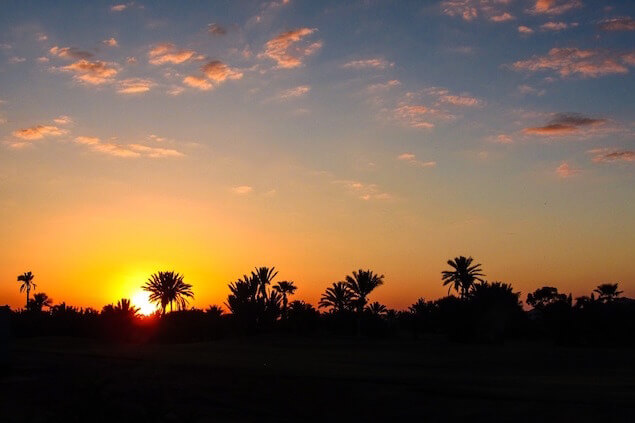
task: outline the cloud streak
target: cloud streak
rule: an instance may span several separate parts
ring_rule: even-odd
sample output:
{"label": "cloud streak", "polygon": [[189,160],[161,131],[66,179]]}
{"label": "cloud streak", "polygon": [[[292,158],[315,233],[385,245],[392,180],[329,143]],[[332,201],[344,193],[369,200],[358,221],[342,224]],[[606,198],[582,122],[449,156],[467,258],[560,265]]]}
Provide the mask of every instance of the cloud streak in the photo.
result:
{"label": "cloud streak", "polygon": [[149,63],[154,65],[173,64],[180,64],[198,57],[195,50],[179,49],[173,44],[169,43],[162,43],[154,46],[148,53]]}
{"label": "cloud streak", "polygon": [[562,113],[560,114],[556,114],[546,125],[539,127],[530,127],[523,129],[523,133],[531,135],[544,136],[559,136],[579,134],[584,131],[589,131],[599,126],[603,125],[608,121],[605,119],[599,119],[587,117],[580,114],[568,114]]}
{"label": "cloud streak", "polygon": [[273,60],[277,63],[277,68],[286,69],[291,69],[301,67],[304,63],[305,58],[316,53],[323,45],[322,41],[317,41],[310,43],[303,42],[305,38],[318,31],[313,28],[299,28],[282,33],[270,40],[265,45],[265,49],[263,55]]}
{"label": "cloud streak", "polygon": [[601,163],[628,162],[635,162],[635,151],[631,150],[619,150],[608,148],[591,149],[587,153],[593,156],[591,160],[595,163]]}
{"label": "cloud streak", "polygon": [[415,154],[411,153],[404,153],[397,156],[398,160],[405,162],[413,166],[417,167],[426,168],[435,167],[437,163],[434,161],[421,161],[416,158]]}
{"label": "cloud streak", "polygon": [[178,150],[165,148],[151,147],[139,144],[121,144],[110,142],[103,142],[99,137],[79,136],[73,140],[77,144],[85,146],[96,152],[116,157],[125,158],[138,158],[142,157],[151,158],[162,158],[181,157],[185,155]]}
{"label": "cloud streak", "polygon": [[564,78],[576,75],[583,77],[589,77],[594,78],[606,75],[615,74],[625,74],[629,71],[628,66],[632,66],[635,64],[631,59],[632,53],[626,54],[619,54],[609,51],[595,49],[561,48],[553,48],[544,56],[535,56],[529,59],[515,62],[511,65],[512,69],[519,71],[537,72],[540,71],[553,71]]}

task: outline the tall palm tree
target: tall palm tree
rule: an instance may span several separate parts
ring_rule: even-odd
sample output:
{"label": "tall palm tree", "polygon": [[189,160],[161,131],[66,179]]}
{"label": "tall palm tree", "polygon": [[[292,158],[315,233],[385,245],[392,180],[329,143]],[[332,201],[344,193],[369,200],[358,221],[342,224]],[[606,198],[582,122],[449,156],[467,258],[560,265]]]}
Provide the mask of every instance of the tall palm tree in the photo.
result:
{"label": "tall palm tree", "polygon": [[118,301],[114,308],[114,311],[123,315],[131,317],[135,317],[138,315],[140,308],[133,306],[130,300],[123,298]]}
{"label": "tall palm tree", "polygon": [[453,270],[447,270],[442,272],[443,285],[449,285],[448,292],[453,288],[458,292],[460,292],[461,297],[465,298],[475,281],[483,282],[484,281],[481,277],[486,276],[482,273],[481,264],[473,264],[473,257],[468,257],[460,256],[448,261],[447,264],[451,266]]}
{"label": "tall palm tree", "polygon": [[275,269],[275,267],[258,267],[252,272],[252,276],[258,283],[258,295],[262,298],[268,298],[267,286],[270,285],[278,273]]}
{"label": "tall palm tree", "polygon": [[384,275],[379,275],[374,273],[370,270],[364,270],[360,269],[357,271],[353,271],[352,275],[347,275],[345,281],[347,287],[352,294],[353,300],[359,314],[361,314],[367,302],[367,297],[374,289],[383,284]]}
{"label": "tall palm tree", "polygon": [[143,289],[151,293],[149,297],[150,301],[161,305],[162,313],[164,316],[167,305],[170,304],[170,311],[173,311],[173,303],[176,303],[178,309],[184,309],[188,303],[188,299],[194,297],[191,284],[188,284],[183,281],[184,277],[178,273],[171,271],[160,271],[150,276]]}
{"label": "tall palm tree", "polygon": [[380,316],[385,315],[388,311],[387,307],[384,305],[378,302],[374,302],[366,306],[365,310],[375,316]]}
{"label": "tall palm tree", "polygon": [[22,274],[17,277],[17,281],[21,283],[20,288],[20,292],[26,291],[26,306],[24,306],[28,308],[29,302],[29,298],[30,290],[36,288],[36,284],[33,281],[34,277],[33,273],[29,271]]}
{"label": "tall palm tree", "polygon": [[324,294],[323,293],[318,304],[318,308],[330,308],[335,313],[346,311],[352,309],[352,294],[345,282],[339,281],[340,282],[333,283],[332,286],[327,288]]}
{"label": "tall palm tree", "polygon": [[288,301],[287,295],[293,295],[297,289],[293,281],[282,281],[273,286],[273,290],[281,294],[282,296],[282,312],[283,318],[286,314]]}
{"label": "tall palm tree", "polygon": [[52,300],[46,293],[42,292],[34,294],[33,299],[29,302],[28,309],[34,311],[41,312],[44,307],[52,307]]}
{"label": "tall palm tree", "polygon": [[612,301],[621,295],[624,291],[618,291],[618,283],[612,284],[607,283],[596,286],[598,287],[592,291],[600,296],[597,298],[602,301],[607,302]]}

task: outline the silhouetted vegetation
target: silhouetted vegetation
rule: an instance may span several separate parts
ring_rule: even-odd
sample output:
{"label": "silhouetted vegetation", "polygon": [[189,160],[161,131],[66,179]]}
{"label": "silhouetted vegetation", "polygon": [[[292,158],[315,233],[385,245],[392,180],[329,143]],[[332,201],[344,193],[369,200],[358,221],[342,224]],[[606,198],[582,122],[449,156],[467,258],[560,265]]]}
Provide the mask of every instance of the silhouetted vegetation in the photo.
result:
{"label": "silhouetted vegetation", "polygon": [[[225,303],[228,313],[221,306],[211,305],[205,310],[187,309],[188,301],[194,297],[192,285],[184,282],[183,276],[175,272],[157,272],[150,277],[143,287],[161,310],[149,316],[139,315],[139,309],[125,298],[103,307],[101,312],[91,309],[79,309],[62,303],[54,305],[52,299],[42,292],[34,294],[24,309],[10,312],[14,336],[62,335],[99,338],[121,342],[185,342],[270,332],[279,332],[305,336],[349,336],[418,338],[443,337],[453,341],[487,343],[497,343],[520,338],[575,345],[634,345],[635,336],[635,300],[621,297],[618,283],[602,283],[588,295],[573,300],[570,294],[560,293],[556,287],[545,286],[527,294],[525,310],[519,295],[509,283],[485,281],[482,266],[469,257],[460,256],[446,262],[452,268],[441,273],[441,282],[460,296],[451,295],[431,301],[420,298],[405,310],[393,310],[378,302],[368,300],[375,289],[383,285],[385,277],[370,270],[359,269],[327,287],[317,304],[320,311],[304,301],[289,301],[299,288],[291,281],[274,282],[278,273],[274,267],[259,267],[228,285],[229,294]],[[18,276],[21,292],[36,289],[31,271]]]}

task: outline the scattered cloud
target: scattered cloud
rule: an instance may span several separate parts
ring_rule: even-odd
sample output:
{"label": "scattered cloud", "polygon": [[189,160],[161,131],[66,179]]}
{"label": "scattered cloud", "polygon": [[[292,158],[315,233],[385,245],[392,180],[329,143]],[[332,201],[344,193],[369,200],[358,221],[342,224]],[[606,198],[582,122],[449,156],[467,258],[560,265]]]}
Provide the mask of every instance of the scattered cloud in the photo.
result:
{"label": "scattered cloud", "polygon": [[394,66],[394,63],[387,62],[386,60],[379,58],[371,58],[369,59],[365,59],[350,61],[342,65],[343,68],[356,69],[363,69],[370,68],[379,69],[383,69]]}
{"label": "scattered cloud", "polygon": [[546,31],[560,31],[569,28],[577,27],[579,23],[553,22],[550,21],[545,23],[540,26],[541,30]]}
{"label": "scattered cloud", "polygon": [[533,8],[528,10],[529,13],[538,14],[542,14],[557,15],[562,14],[574,9],[584,6],[580,0],[536,0]]}
{"label": "scattered cloud", "polygon": [[111,6],[110,10],[113,12],[121,12],[127,9],[133,5],[135,3],[133,2],[129,2],[131,3],[119,4],[118,4]]}
{"label": "scattered cloud", "polygon": [[26,58],[17,56],[11,56],[8,61],[12,64],[16,64],[21,63],[26,61]]}
{"label": "scattered cloud", "polygon": [[111,47],[118,47],[119,45],[117,40],[113,37],[110,38],[102,41],[103,45],[104,44]]}
{"label": "scattered cloud", "polygon": [[533,33],[534,31],[532,28],[525,26],[522,25],[517,28],[519,33],[524,35],[528,35]]}
{"label": "scattered cloud", "polygon": [[227,80],[237,80],[243,78],[243,73],[237,70],[231,68],[222,62],[217,60],[214,60],[204,65],[201,70],[205,75],[208,79],[212,80],[214,83],[219,84]]}
{"label": "scattered cloud", "polygon": [[556,173],[559,177],[564,178],[568,178],[578,174],[581,172],[579,169],[572,168],[567,162],[562,162],[556,169]]}
{"label": "scattered cloud", "polygon": [[441,11],[444,14],[453,17],[460,17],[466,21],[471,21],[481,16],[485,17],[494,22],[503,22],[515,19],[513,15],[502,9],[510,3],[510,0],[445,0],[440,3]]}
{"label": "scattered cloud", "polygon": [[130,78],[118,82],[119,86],[116,92],[123,94],[135,94],[148,92],[152,88],[157,84],[150,79],[134,78]]}
{"label": "scattered cloud", "polygon": [[213,86],[207,79],[203,77],[194,76],[190,75],[192,76],[187,76],[183,79],[183,83],[190,87],[205,91],[212,90]]}
{"label": "scattered cloud", "polygon": [[276,97],[280,100],[287,100],[304,96],[310,92],[311,88],[309,85],[303,85],[295,87],[283,91]]}
{"label": "scattered cloud", "polygon": [[635,31],[635,20],[629,17],[620,17],[618,18],[606,19],[600,22],[599,28],[604,31]]}
{"label": "scattered cloud", "polygon": [[531,86],[526,84],[523,84],[518,86],[518,90],[521,94],[526,95],[534,95],[541,96],[547,93],[545,89],[537,89]]}
{"label": "scattered cloud", "polygon": [[208,25],[208,32],[213,35],[219,36],[223,35],[226,35],[227,31],[225,28],[220,25],[215,23],[212,23]]}
{"label": "scattered cloud", "polygon": [[86,51],[82,51],[74,47],[62,47],[54,46],[49,49],[49,53],[54,56],[57,56],[62,58],[71,59],[81,59],[85,60],[89,59],[93,57],[92,53]]}
{"label": "scattered cloud", "polygon": [[495,137],[495,142],[502,144],[511,144],[513,143],[513,139],[508,135],[504,134],[500,134]]}
{"label": "scattered cloud", "polygon": [[394,114],[397,120],[398,120],[410,127],[428,129],[434,128],[435,124],[429,121],[429,117],[435,113],[435,111],[423,105],[403,105],[398,107],[394,110]]}
{"label": "scattered cloud", "polygon": [[118,71],[114,65],[101,61],[80,60],[69,65],[59,68],[63,71],[74,73],[74,78],[79,81],[87,84],[98,85],[112,82],[112,78],[117,75]]}
{"label": "scattered cloud", "polygon": [[353,180],[334,180],[332,183],[345,187],[347,191],[351,193],[361,200],[368,201],[374,200],[376,201],[389,200],[393,198],[389,193],[383,192],[377,184],[367,184]]}
{"label": "scattered cloud", "polygon": [[238,195],[245,195],[249,194],[254,191],[252,186],[245,185],[242,185],[238,186],[232,187],[231,191],[235,194]]}
{"label": "scattered cloud", "polygon": [[619,150],[611,148],[601,148],[597,149],[593,149],[586,152],[593,156],[591,160],[596,163],[609,163],[622,161],[627,162],[635,162],[635,151],[629,150]]}
{"label": "scattered cloud", "polygon": [[544,136],[560,136],[578,134],[584,131],[588,131],[603,125],[608,121],[605,119],[599,119],[587,117],[580,114],[557,113],[545,126],[537,127],[530,127],[523,129],[523,133],[531,135]]}
{"label": "scattered cloud", "polygon": [[401,81],[394,79],[396,80],[390,80],[384,83],[380,83],[372,84],[367,86],[366,90],[371,93],[377,93],[375,92],[385,91],[395,87],[397,87],[401,85]]}
{"label": "scattered cloud", "polygon": [[170,43],[163,43],[155,45],[148,53],[149,63],[156,65],[160,65],[168,63],[173,64],[180,64],[198,57],[194,50],[183,49],[179,49],[174,45]]}
{"label": "scattered cloud", "polygon": [[265,49],[263,55],[273,60],[277,63],[277,68],[290,69],[302,66],[305,58],[312,55],[318,51],[323,45],[322,41],[318,41],[310,43],[303,43],[304,38],[316,32],[316,29],[308,28],[299,28],[282,33],[270,40],[265,45]]}
{"label": "scattered cloud", "polygon": [[54,122],[60,125],[65,125],[72,124],[73,122],[72,118],[66,115],[62,115],[57,118],[53,119]]}
{"label": "scattered cloud", "polygon": [[434,167],[437,165],[436,161],[421,161],[416,158],[415,154],[409,153],[403,153],[398,156],[397,159],[405,162],[413,166],[425,168]]}
{"label": "scattered cloud", "polygon": [[509,13],[505,12],[499,15],[491,16],[489,19],[494,22],[505,22],[516,19],[515,18],[515,17]]}
{"label": "scattered cloud", "polygon": [[610,51],[595,49],[586,50],[575,48],[553,48],[544,56],[535,56],[529,59],[518,61],[512,64],[512,69],[519,71],[537,72],[540,71],[554,71],[562,77],[568,77],[576,75],[583,77],[597,77],[612,74],[623,74],[628,73],[628,65],[635,65],[631,57],[634,53],[622,54],[618,54]]}
{"label": "scattered cloud", "polygon": [[183,87],[174,85],[176,86],[172,86],[165,92],[169,95],[173,96],[177,96],[183,93],[185,90]]}
{"label": "scattered cloud", "polygon": [[42,56],[35,59],[40,63],[47,63],[51,60],[48,57]]}
{"label": "scattered cloud", "polygon": [[163,148],[151,147],[139,144],[121,144],[110,142],[103,142],[99,137],[79,136],[74,139],[75,143],[89,147],[93,151],[117,157],[128,158],[135,158],[139,157],[156,158],[181,157],[185,155],[177,150]]}
{"label": "scattered cloud", "polygon": [[29,141],[42,139],[42,138],[50,136],[59,136],[67,134],[69,132],[67,130],[51,125],[38,125],[28,128],[20,129],[12,132],[12,135],[23,140]]}
{"label": "scattered cloud", "polygon": [[423,91],[427,94],[436,97],[437,102],[435,103],[438,105],[442,103],[454,106],[463,107],[481,107],[485,102],[474,97],[466,95],[458,95],[450,93],[448,89],[435,87],[431,87]]}
{"label": "scattered cloud", "polygon": [[48,36],[46,34],[42,33],[37,33],[36,36],[36,40],[41,42],[46,41],[48,40]]}
{"label": "scattered cloud", "polygon": [[261,3],[260,12],[256,15],[249,19],[248,24],[258,24],[264,21],[267,16],[271,16],[274,12],[278,10],[282,7],[291,3],[291,0],[276,0],[272,1]]}

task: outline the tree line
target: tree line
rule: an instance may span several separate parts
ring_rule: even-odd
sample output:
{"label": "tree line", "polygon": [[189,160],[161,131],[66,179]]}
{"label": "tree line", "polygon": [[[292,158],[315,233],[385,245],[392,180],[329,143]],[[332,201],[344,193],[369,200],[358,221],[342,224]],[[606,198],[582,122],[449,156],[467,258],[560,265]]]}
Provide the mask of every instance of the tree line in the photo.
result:
{"label": "tree line", "polygon": [[560,343],[587,344],[633,344],[635,339],[635,301],[621,296],[618,283],[602,283],[588,295],[573,299],[571,294],[560,293],[556,287],[544,286],[527,295],[526,304],[532,308],[524,311],[519,292],[515,292],[511,284],[497,281],[488,282],[480,264],[469,257],[460,256],[447,261],[449,268],[441,272],[441,281],[448,289],[448,296],[435,300],[418,299],[406,310],[393,310],[378,302],[369,299],[374,290],[383,285],[385,277],[370,270],[358,269],[325,289],[316,307],[308,303],[290,298],[299,290],[293,281],[275,281],[278,273],[274,267],[259,267],[228,284],[229,292],[224,308],[214,304],[203,310],[187,307],[194,296],[192,285],[184,281],[183,275],[173,271],[160,271],[150,276],[142,288],[148,292],[150,301],[157,305],[158,312],[151,317],[140,316],[138,308],[125,298],[103,307],[101,311],[71,307],[64,303],[53,305],[52,299],[42,292],[29,295],[37,287],[30,271],[18,276],[20,291],[26,293],[26,307],[11,313],[17,337],[44,334],[74,334],[129,341],[172,340],[202,340],[225,336],[276,331],[304,334],[326,334],[358,336],[411,336],[418,337],[443,336],[462,341],[497,342],[515,338],[547,339]]}

